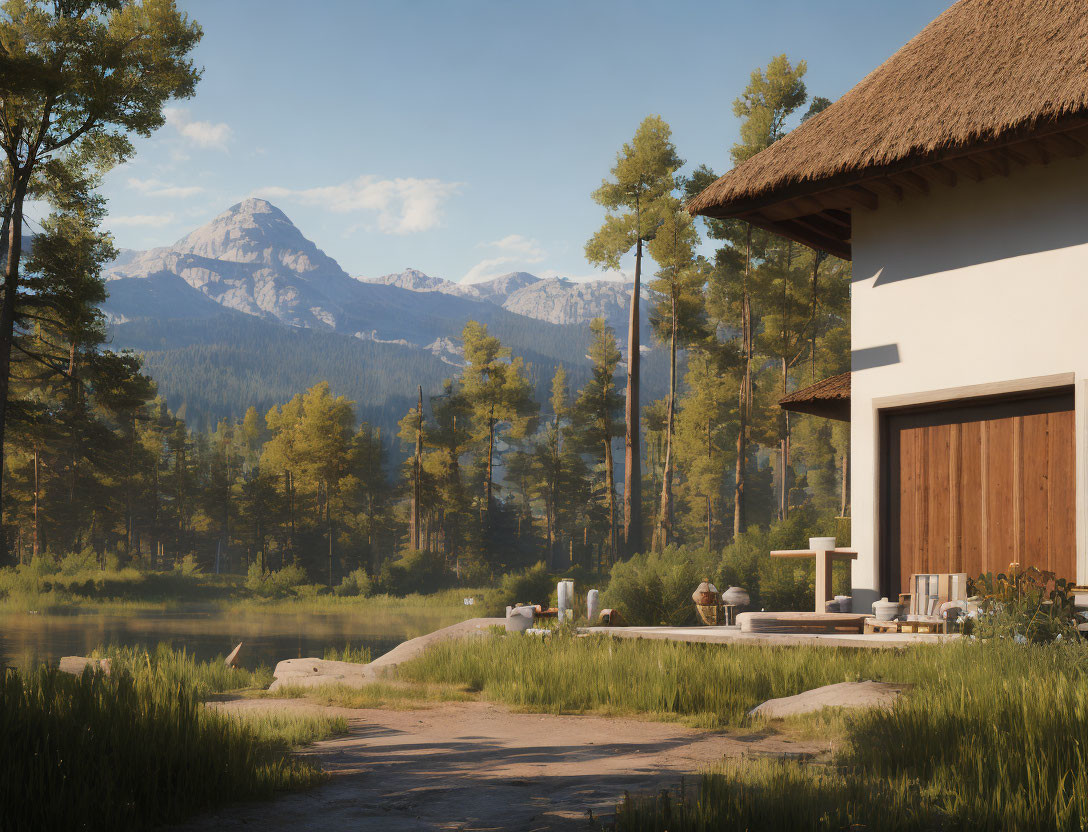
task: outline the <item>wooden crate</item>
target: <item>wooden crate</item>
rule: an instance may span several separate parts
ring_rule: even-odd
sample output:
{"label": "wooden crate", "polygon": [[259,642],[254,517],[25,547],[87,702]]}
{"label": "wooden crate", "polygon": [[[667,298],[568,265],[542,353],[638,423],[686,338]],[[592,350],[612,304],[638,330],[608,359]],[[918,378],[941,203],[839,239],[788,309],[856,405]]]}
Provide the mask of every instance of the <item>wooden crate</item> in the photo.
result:
{"label": "wooden crate", "polygon": [[867,618],[864,623],[864,634],[888,634],[911,633],[935,634],[944,632],[944,623],[935,621],[882,621],[875,618]]}

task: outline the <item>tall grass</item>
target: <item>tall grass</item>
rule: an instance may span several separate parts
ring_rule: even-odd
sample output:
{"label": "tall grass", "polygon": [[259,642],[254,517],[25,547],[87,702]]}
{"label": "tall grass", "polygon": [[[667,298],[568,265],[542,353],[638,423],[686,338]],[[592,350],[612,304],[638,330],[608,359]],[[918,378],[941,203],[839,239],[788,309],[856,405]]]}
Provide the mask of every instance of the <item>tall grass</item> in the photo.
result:
{"label": "tall grass", "polygon": [[0,686],[0,830],[78,829],[89,830],[143,830],[231,800],[272,796],[276,791],[306,787],[324,776],[314,765],[287,755],[288,749],[347,730],[343,719],[270,715],[241,719],[202,706],[201,695],[226,683],[215,671],[201,672],[185,655],[170,660],[161,649],[153,657],[113,652],[110,676],[89,671],[74,677],[46,667],[27,673],[4,670]]}
{"label": "tall grass", "polygon": [[267,687],[274,678],[271,669],[263,665],[254,670],[227,667],[222,656],[207,662],[198,661],[184,649],[176,650],[164,643],[159,645],[152,651],[146,651],[135,648],[119,646],[101,647],[92,652],[94,657],[108,658],[112,669],[121,669],[135,676],[149,674],[171,685],[183,685],[199,699],[207,699],[210,694],[228,691]]}
{"label": "tall grass", "polygon": [[[583,657],[586,680],[570,674],[563,661],[543,665],[560,676],[532,692],[512,697],[507,683],[479,675],[485,690],[504,700],[537,707],[545,699],[549,708],[576,708],[597,702],[595,710],[694,713],[706,725],[709,709],[720,708],[721,723],[733,722],[758,701],[853,677],[912,683],[916,686],[892,709],[843,712],[823,723],[840,733],[839,750],[830,765],[745,760],[707,773],[685,794],[628,797],[618,809],[615,827],[622,832],[696,832],[721,828],[755,830],[800,829],[841,830],[856,824],[880,830],[1084,830],[1088,824],[1088,651],[1081,645],[1028,646],[1004,642],[914,648],[900,653],[825,651],[814,648],[777,648],[763,652],[741,647],[717,647],[717,654],[680,644],[681,659],[649,642],[633,642],[634,651],[608,651],[601,645],[532,645]],[[679,672],[691,680],[695,693],[686,697],[671,680]],[[630,686],[616,685],[616,659],[628,669]]]}
{"label": "tall grass", "polygon": [[940,648],[924,646],[912,651],[909,660],[894,651],[860,651],[843,648],[730,646],[597,637],[580,638],[556,634],[545,640],[532,637],[501,637],[442,642],[397,669],[400,678],[411,681],[450,684],[481,692],[486,698],[529,709],[552,712],[650,716],[710,728],[743,724],[750,709],[766,699],[790,695],[820,685],[864,679],[889,679],[906,683],[924,679],[941,661]]}

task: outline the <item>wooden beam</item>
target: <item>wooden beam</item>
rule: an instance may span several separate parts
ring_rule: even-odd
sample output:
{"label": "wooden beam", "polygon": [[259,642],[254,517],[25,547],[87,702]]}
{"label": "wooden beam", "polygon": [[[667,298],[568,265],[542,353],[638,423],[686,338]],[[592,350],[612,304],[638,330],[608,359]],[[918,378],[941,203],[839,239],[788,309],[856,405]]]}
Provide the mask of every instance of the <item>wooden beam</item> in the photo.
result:
{"label": "wooden beam", "polygon": [[845,229],[823,218],[823,214],[812,214],[793,218],[790,222],[798,224],[826,237],[841,240]]}
{"label": "wooden beam", "polygon": [[879,204],[879,199],[877,194],[867,188],[858,185],[854,185],[842,189],[841,193],[844,200],[850,204],[872,210],[876,210]]}
{"label": "wooden beam", "polygon": [[935,163],[924,169],[932,175],[935,180],[949,187],[955,187],[958,179],[955,171],[941,163]]}
{"label": "wooden beam", "polygon": [[852,218],[849,212],[836,209],[830,209],[822,211],[822,216],[829,221],[850,230],[852,226]]}
{"label": "wooden beam", "polygon": [[1042,141],[1031,141],[1020,143],[1016,145],[1017,151],[1029,160],[1046,166],[1051,160],[1051,155]]}
{"label": "wooden beam", "polygon": [[903,171],[892,177],[894,181],[915,192],[922,195],[928,195],[930,191],[929,182],[923,177],[913,171]]}
{"label": "wooden beam", "polygon": [[1073,138],[1067,134],[1057,133],[1046,137],[1045,141],[1049,148],[1057,148],[1064,156],[1079,157],[1085,153],[1085,145],[1078,140]]}
{"label": "wooden beam", "polygon": [[744,216],[755,225],[815,249],[821,250],[843,259],[850,259],[850,245],[840,238],[832,238],[798,225],[793,221],[788,220],[775,222],[756,212],[752,212]]}
{"label": "wooden beam", "polygon": [[903,190],[901,186],[885,178],[870,180],[866,182],[866,187],[876,192],[881,195],[891,197],[897,201],[901,201],[903,197]]}
{"label": "wooden beam", "polygon": [[1006,158],[1012,162],[1020,166],[1026,166],[1030,160],[1018,150],[1006,147],[996,149],[994,152]]}
{"label": "wooden beam", "polygon": [[982,168],[973,160],[965,157],[945,160],[942,164],[976,182],[981,181],[986,175]]}
{"label": "wooden beam", "polygon": [[971,158],[988,176],[996,175],[1009,176],[1009,165],[1006,159],[995,157],[988,153],[981,152],[974,154]]}

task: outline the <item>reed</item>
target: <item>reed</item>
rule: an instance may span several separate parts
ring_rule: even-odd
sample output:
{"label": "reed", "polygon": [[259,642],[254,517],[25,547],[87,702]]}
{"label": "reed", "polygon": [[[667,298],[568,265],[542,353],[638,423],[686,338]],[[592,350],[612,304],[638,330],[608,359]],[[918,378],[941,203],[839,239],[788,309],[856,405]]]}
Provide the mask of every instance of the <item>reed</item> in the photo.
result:
{"label": "reed", "polygon": [[908,657],[896,651],[863,651],[840,648],[732,646],[596,637],[575,637],[559,633],[547,637],[497,637],[438,643],[421,656],[400,666],[398,676],[406,681],[448,684],[480,692],[484,698],[535,711],[639,716],[713,729],[746,724],[748,710],[766,699],[791,695],[820,685],[865,679],[887,679],[899,682],[922,681],[942,659],[941,648],[925,646],[911,651]]}
{"label": "reed", "polygon": [[313,764],[288,755],[288,748],[346,730],[344,720],[297,717],[234,718],[204,707],[194,688],[184,678],[188,661],[147,663],[135,672],[121,659],[108,676],[88,670],[78,678],[44,667],[26,674],[7,669],[0,679],[0,826],[5,830],[73,829],[94,830],[143,830],[229,801],[270,796],[278,791],[305,787],[320,781],[324,775]]}
{"label": "reed", "polygon": [[[1088,652],[1080,645],[1035,646],[997,643],[951,645],[936,651],[906,651],[900,658],[896,681],[914,680],[917,686],[892,709],[840,714],[841,748],[830,765],[746,761],[704,774],[695,790],[680,794],[628,797],[618,809],[614,827],[621,832],[692,832],[722,828],[757,830],[790,829],[837,830],[857,825],[891,831],[1048,829],[1070,832],[1088,827],[1088,772],[1084,750],[1088,745]],[[872,657],[872,678],[887,678],[882,657]]]}

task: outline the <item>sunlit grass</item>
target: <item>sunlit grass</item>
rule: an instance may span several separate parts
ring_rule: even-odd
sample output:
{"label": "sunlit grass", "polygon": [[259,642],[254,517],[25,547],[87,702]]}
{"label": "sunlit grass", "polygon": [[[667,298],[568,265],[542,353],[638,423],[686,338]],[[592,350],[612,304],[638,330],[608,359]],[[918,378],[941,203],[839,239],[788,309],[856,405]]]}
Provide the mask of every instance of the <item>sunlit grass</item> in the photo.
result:
{"label": "sunlit grass", "polygon": [[145,657],[144,663],[117,654],[109,676],[89,671],[74,677],[46,667],[27,673],[5,670],[0,685],[0,816],[1,829],[144,830],[225,802],[267,796],[282,790],[306,787],[320,781],[324,775],[312,763],[288,755],[287,749],[346,730],[346,724],[339,718],[291,716],[233,717],[202,705],[196,690],[217,687],[216,678],[193,668],[188,658]]}
{"label": "sunlit grass", "polygon": [[479,698],[476,693],[455,685],[432,683],[406,683],[375,681],[358,688],[341,685],[326,685],[313,687],[285,686],[273,692],[250,694],[265,698],[302,699],[323,705],[347,708],[380,708],[400,710],[426,708],[438,703],[472,701]]}

